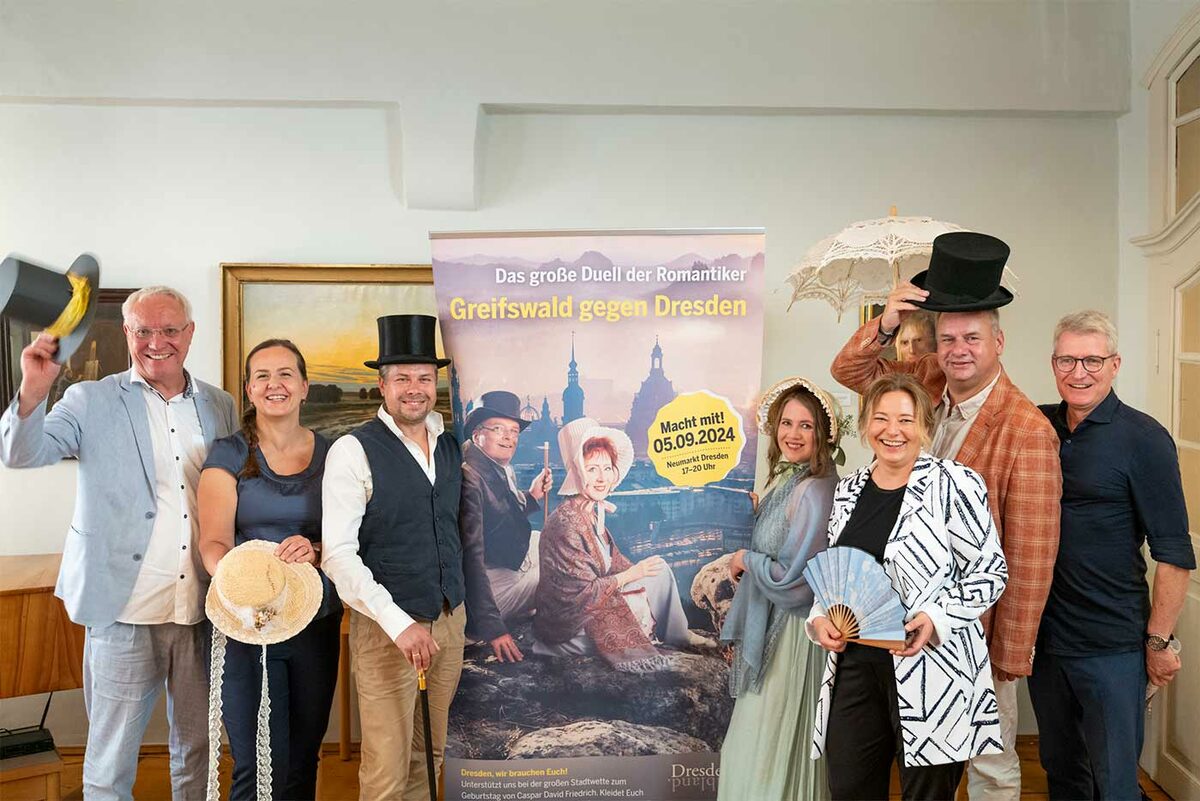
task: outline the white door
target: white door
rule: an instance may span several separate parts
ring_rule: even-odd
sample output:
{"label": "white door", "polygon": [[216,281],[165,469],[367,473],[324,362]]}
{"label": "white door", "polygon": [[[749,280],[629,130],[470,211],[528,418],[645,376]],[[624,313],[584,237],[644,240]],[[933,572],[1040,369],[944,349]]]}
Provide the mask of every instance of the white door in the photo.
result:
{"label": "white door", "polygon": [[[1200,232],[1196,232],[1172,251],[1152,259],[1151,276],[1152,347],[1155,363],[1149,395],[1153,409],[1148,410],[1167,426],[1176,441],[1188,511],[1193,550],[1200,552]],[[1143,765],[1174,800],[1200,800],[1200,570],[1193,573],[1189,591],[1174,634],[1183,642],[1183,668],[1176,680],[1156,697],[1153,712],[1147,721],[1147,746]]]}

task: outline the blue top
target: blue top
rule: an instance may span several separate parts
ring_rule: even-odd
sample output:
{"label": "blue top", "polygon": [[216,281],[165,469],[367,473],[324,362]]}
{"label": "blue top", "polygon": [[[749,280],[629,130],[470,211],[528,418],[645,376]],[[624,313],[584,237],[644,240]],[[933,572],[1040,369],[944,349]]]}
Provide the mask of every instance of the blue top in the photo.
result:
{"label": "blue top", "polygon": [[[248,453],[248,444],[240,430],[232,435],[213,442],[203,469],[219,468],[236,477],[238,500],[235,521],[235,545],[255,539],[279,542],[295,534],[303,535],[315,543],[321,541],[322,501],[322,481],[326,456],[330,445],[327,439],[316,432],[312,457],[308,467],[300,473],[280,476],[272,471],[260,449],[255,449],[261,475],[250,478],[239,477]],[[319,571],[324,589],[323,599],[315,617],[320,618],[341,610],[342,606],[330,579]]]}
{"label": "blue top", "polygon": [[1141,546],[1148,539],[1152,559],[1191,570],[1195,567],[1177,454],[1171,435],[1153,418],[1122,403],[1112,391],[1073,432],[1068,429],[1066,403],[1040,406],[1059,436],[1063,487],[1061,506],[1061,536],[1052,585],[1040,627],[1038,648],[1064,657],[1142,650],[1150,609],[1150,601]]}

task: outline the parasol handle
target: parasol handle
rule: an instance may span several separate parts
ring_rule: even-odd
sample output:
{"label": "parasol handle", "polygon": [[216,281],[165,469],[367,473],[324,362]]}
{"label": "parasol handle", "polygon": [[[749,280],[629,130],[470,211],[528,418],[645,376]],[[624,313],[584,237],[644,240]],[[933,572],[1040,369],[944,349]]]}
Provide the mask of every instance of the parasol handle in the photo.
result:
{"label": "parasol handle", "polygon": [[[892,288],[894,289],[900,284],[900,274],[898,262],[892,261],[888,261],[892,271]],[[889,211],[889,217],[896,217],[898,212],[897,211],[897,205],[891,205]]]}

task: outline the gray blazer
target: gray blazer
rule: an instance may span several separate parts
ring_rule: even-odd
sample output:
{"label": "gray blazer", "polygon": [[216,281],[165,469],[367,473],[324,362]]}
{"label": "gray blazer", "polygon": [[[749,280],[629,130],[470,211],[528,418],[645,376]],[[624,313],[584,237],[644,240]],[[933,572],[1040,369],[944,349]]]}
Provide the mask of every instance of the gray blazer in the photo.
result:
{"label": "gray blazer", "polygon": [[[131,385],[130,370],[98,380],[73,384],[47,415],[44,402],[24,420],[18,418],[15,398],[0,418],[0,462],[11,468],[41,467],[71,456],[78,457],[78,487],[73,520],[67,535],[56,590],[73,622],[96,627],[112,623],[128,602],[152,533],[156,513],[155,476],[151,436],[142,388]],[[206,445],[237,430],[232,396],[220,389],[194,379],[196,409]]]}

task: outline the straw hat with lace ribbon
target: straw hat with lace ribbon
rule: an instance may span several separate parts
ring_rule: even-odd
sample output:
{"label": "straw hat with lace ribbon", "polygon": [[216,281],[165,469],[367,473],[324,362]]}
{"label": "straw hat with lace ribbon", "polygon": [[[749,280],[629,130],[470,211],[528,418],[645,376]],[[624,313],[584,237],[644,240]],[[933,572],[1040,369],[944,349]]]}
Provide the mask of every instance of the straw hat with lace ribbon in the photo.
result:
{"label": "straw hat with lace ribbon", "polygon": [[269,732],[270,706],[265,646],[286,640],[303,630],[314,617],[322,601],[323,587],[319,574],[312,565],[305,563],[285,563],[274,555],[277,543],[254,539],[235,547],[222,558],[208,590],[205,606],[206,612],[214,627],[211,658],[211,676],[209,706],[209,735],[210,753],[207,801],[219,801],[218,766],[223,675],[227,638],[261,647],[261,694],[256,733],[256,780],[258,801],[268,801],[271,797],[271,750]]}

